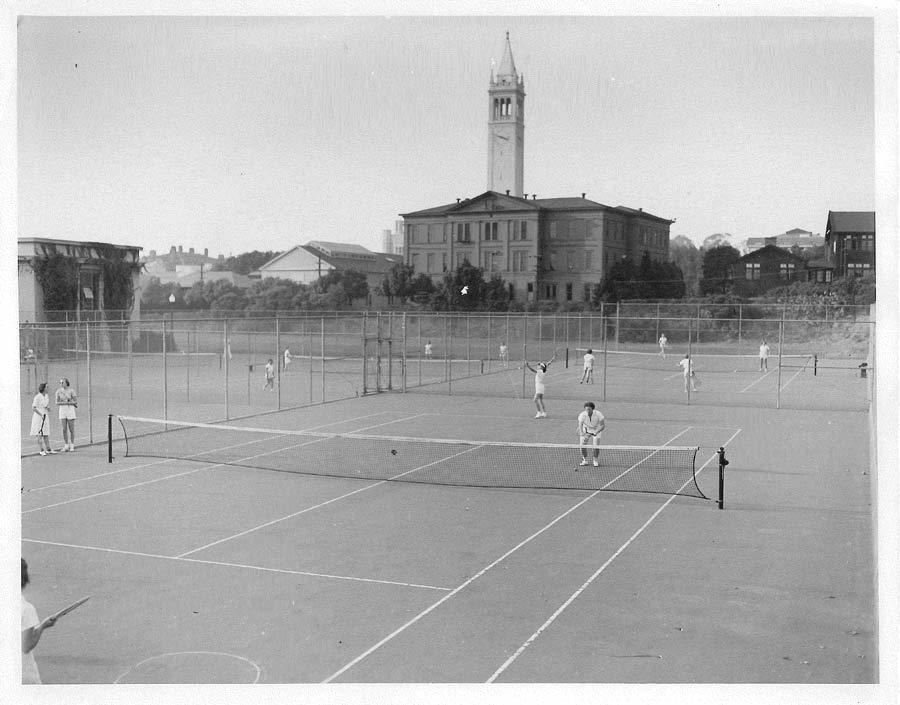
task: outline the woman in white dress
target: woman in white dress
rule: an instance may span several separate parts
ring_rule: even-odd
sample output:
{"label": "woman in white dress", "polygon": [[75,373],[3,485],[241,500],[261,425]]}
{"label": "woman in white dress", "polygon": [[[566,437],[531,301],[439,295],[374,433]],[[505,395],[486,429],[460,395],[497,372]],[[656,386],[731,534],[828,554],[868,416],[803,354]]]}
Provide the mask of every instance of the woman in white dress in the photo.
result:
{"label": "woman in white dress", "polygon": [[[43,621],[39,620],[36,610],[32,604],[28,602],[23,593],[22,598],[21,638],[22,658],[22,684],[41,684],[40,676],[33,652],[39,641],[44,630],[54,626],[56,622],[56,616],[50,616]],[[21,562],[21,588],[23,592],[29,581],[27,562],[22,557]]]}
{"label": "woman in white dress", "polygon": [[54,454],[57,452],[50,448],[49,435],[49,409],[50,401],[49,397],[46,393],[46,383],[41,383],[35,396],[32,405],[33,413],[30,431],[30,436],[37,436],[40,455]]}
{"label": "woman in white dress", "polygon": [[75,435],[75,425],[77,402],[77,396],[74,390],[70,386],[68,378],[62,378],[60,381],[60,386],[55,395],[55,401],[58,408],[58,412],[64,444],[61,450],[64,452],[75,452],[75,447],[74,441]]}

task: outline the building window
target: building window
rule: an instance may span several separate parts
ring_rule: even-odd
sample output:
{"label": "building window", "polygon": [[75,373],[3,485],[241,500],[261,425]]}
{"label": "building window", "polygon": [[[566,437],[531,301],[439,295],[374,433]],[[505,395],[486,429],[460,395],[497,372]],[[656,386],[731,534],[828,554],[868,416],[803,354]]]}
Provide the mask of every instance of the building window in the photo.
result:
{"label": "building window", "polygon": [[471,242],[470,223],[465,223],[464,232],[465,238],[465,242]]}
{"label": "building window", "polygon": [[851,276],[858,277],[862,276],[872,269],[870,263],[847,263],[847,274]]}
{"label": "building window", "polygon": [[566,254],[567,266],[567,270],[571,272],[575,270],[575,252],[572,250],[568,250]]}
{"label": "building window", "polygon": [[435,261],[435,257],[434,253],[428,253],[426,257],[426,272],[430,273],[434,271]]}
{"label": "building window", "polygon": [[860,236],[859,249],[866,251],[874,251],[874,235],[869,234],[867,235],[865,234]]}
{"label": "building window", "polygon": [[584,270],[589,272],[592,268],[592,260],[593,250],[585,250],[584,255]]}
{"label": "building window", "polygon": [[447,253],[445,252],[443,253],[442,254],[442,272],[446,272],[447,270]]}
{"label": "building window", "polygon": [[558,253],[551,251],[549,258],[549,270],[553,271],[557,270],[558,266]]}
{"label": "building window", "polygon": [[413,268],[416,272],[420,271],[419,259],[420,255],[418,254],[413,254],[412,257],[412,264]]}
{"label": "building window", "polygon": [[566,301],[572,301],[573,299],[573,284],[571,283],[567,283],[566,286]]}
{"label": "building window", "polygon": [[583,284],[583,300],[589,303],[591,300],[591,284]]}
{"label": "building window", "polygon": [[520,239],[522,240],[526,240],[528,239],[527,234],[527,221],[523,221],[521,224],[521,228]]}
{"label": "building window", "polygon": [[545,298],[549,300],[556,300],[557,296],[557,283],[545,284]]}
{"label": "building window", "polygon": [[510,300],[514,300],[515,296],[515,292],[513,283],[509,283],[508,286],[509,296]]}
{"label": "building window", "polygon": [[760,263],[747,263],[745,266],[745,276],[747,280],[760,280]]}
{"label": "building window", "polygon": [[780,266],[779,275],[782,280],[788,280],[793,279],[795,272],[795,263],[781,263]]}
{"label": "building window", "polygon": [[552,238],[556,238],[557,236],[557,223],[555,222],[550,222],[549,225],[549,237]]}

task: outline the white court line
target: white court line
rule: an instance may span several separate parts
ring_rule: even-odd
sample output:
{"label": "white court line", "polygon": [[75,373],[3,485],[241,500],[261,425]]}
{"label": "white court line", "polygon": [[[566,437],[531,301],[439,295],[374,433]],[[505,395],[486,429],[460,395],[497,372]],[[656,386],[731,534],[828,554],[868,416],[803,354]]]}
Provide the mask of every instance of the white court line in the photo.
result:
{"label": "white court line", "polygon": [[261,571],[341,580],[384,584],[443,591],[449,591],[450,588],[397,581],[330,574],[305,571],[273,568],[253,565],[182,557],[92,546],[40,540],[23,538],[23,542],[85,550],[103,552],[181,562],[240,568]]}
{"label": "white court line", "polygon": [[189,555],[258,530],[300,515],[339,500],[376,487],[389,481],[431,466],[477,449],[479,446],[475,446],[408,471],[393,476],[386,480],[382,480],[321,503],[259,525],[186,552],[176,556],[180,558]]}
{"label": "white court line", "polygon": [[755,385],[757,384],[774,371],[774,369],[766,372],[761,376],[753,382],[748,385],[737,393],[741,393],[745,392]]}
{"label": "white court line", "polygon": [[[600,493],[602,489],[594,491],[527,538],[522,541],[448,593],[439,600],[419,613],[407,622],[375,644],[327,678],[321,683],[329,683],[360,662],[382,646],[427,615],[449,599],[464,589],[515,552]],[[692,427],[687,427],[662,445],[667,445],[688,431]],[[627,473],[646,459],[646,457],[621,474]],[[604,488],[608,486],[623,475],[619,476],[605,484]]]}
{"label": "white court line", "polygon": [[790,378],[787,382],[784,383],[781,387],[782,390],[786,388],[790,382],[794,380],[797,376],[805,370],[805,367],[802,367],[796,371]]}
{"label": "white court line", "polygon": [[[177,459],[164,459],[103,473],[93,475],[29,489],[28,492],[34,492],[100,478],[134,470],[161,465],[175,461]],[[387,411],[383,411],[342,420],[330,422],[316,426],[301,429],[300,432],[308,431],[312,431],[332,425],[342,424],[348,421],[352,422],[371,417],[395,412]],[[260,442],[260,438],[231,446],[225,446],[215,450],[224,450],[250,444],[256,442]],[[200,453],[196,455],[201,455],[204,453]]]}
{"label": "white court line", "polygon": [[[677,496],[677,493],[670,496],[628,540],[624,543],[544,622],[491,676],[485,683],[492,683],[532,644],[585,589],[591,585],[594,581],[655,519]],[[699,469],[698,474],[718,455],[714,453]],[[742,429],[738,429],[723,445],[724,448],[740,433]],[[685,482],[681,489],[691,480]]]}

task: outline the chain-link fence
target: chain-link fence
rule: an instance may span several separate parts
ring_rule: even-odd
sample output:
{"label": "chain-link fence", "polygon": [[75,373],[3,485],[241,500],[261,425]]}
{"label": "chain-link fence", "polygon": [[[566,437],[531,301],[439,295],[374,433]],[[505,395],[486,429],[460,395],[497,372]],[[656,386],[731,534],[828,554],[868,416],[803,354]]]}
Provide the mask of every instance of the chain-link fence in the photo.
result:
{"label": "chain-link fence", "polygon": [[[597,400],[690,403],[691,384],[682,385],[680,359],[689,352],[697,378],[706,382],[696,394],[705,403],[833,409],[866,408],[874,372],[870,343],[875,323],[851,310],[840,316],[835,308],[828,320],[799,316],[800,311],[779,306],[777,318],[749,318],[733,307],[693,309],[690,316],[676,316],[677,308],[644,303],[642,311],[621,303],[596,312],[564,314],[377,312],[272,317],[186,318],[173,315],[135,322],[108,320],[20,325],[22,436],[28,435],[32,398],[43,381],[52,400],[58,381],[66,376],[79,396],[77,431],[81,442],[103,440],[107,413],[210,422],[237,418],[386,391],[531,398],[531,375],[526,365],[555,358],[548,381],[548,398],[580,399],[589,391]],[[588,348],[595,357],[590,391],[577,383]],[[758,349],[764,340],[771,350],[766,369],[759,371]],[[665,335],[668,347],[660,351],[659,340]]]}

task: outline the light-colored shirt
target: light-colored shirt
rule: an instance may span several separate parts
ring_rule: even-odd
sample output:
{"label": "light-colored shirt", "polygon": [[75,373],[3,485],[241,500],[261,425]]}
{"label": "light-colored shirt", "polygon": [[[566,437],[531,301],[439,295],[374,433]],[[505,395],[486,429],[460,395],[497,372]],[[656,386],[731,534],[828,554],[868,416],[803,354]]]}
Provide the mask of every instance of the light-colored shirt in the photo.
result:
{"label": "light-colored shirt", "polygon": [[50,405],[49,395],[39,393],[34,396],[32,405],[39,415],[44,416],[48,413],[49,403]]}
{"label": "light-colored shirt", "polygon": [[759,349],[759,357],[763,358],[767,358],[770,353],[770,347],[766,344],[762,344]]}
{"label": "light-colored shirt", "polygon": [[667,344],[667,339],[664,335],[659,338],[659,345],[664,348]]}
{"label": "light-colored shirt", "polygon": [[589,353],[584,355],[584,369],[590,369],[594,367],[595,356]]}
{"label": "light-colored shirt", "polygon": [[267,379],[274,377],[274,367],[272,363],[266,363],[265,368],[265,375]]}
{"label": "light-colored shirt", "polygon": [[507,351],[507,346],[503,344],[501,344],[499,350],[501,358],[502,357],[506,355]]}
{"label": "light-colored shirt", "polygon": [[688,376],[692,370],[691,371],[692,365],[692,361],[688,358],[683,358],[679,363],[680,366],[682,366],[684,376]]}
{"label": "light-colored shirt", "polygon": [[545,392],[544,379],[547,373],[539,368],[535,373],[535,393],[541,393]]}
{"label": "light-colored shirt", "polygon": [[431,355],[432,351],[432,345],[428,342],[425,346],[424,350],[426,355]]}
{"label": "light-colored shirt", "polygon": [[[22,654],[22,680],[23,684],[41,684],[39,672],[34,656],[34,648],[30,652]],[[21,632],[39,626],[40,622],[36,610],[32,604],[27,601],[23,594],[22,601]]]}
{"label": "light-colored shirt", "polygon": [[580,435],[596,435],[601,431],[604,424],[604,418],[603,414],[595,409],[589,416],[587,410],[582,411],[578,417],[578,430]]}
{"label": "light-colored shirt", "polygon": [[292,355],[289,349],[286,349],[283,354],[284,360],[285,363],[289,363],[292,359]]}

